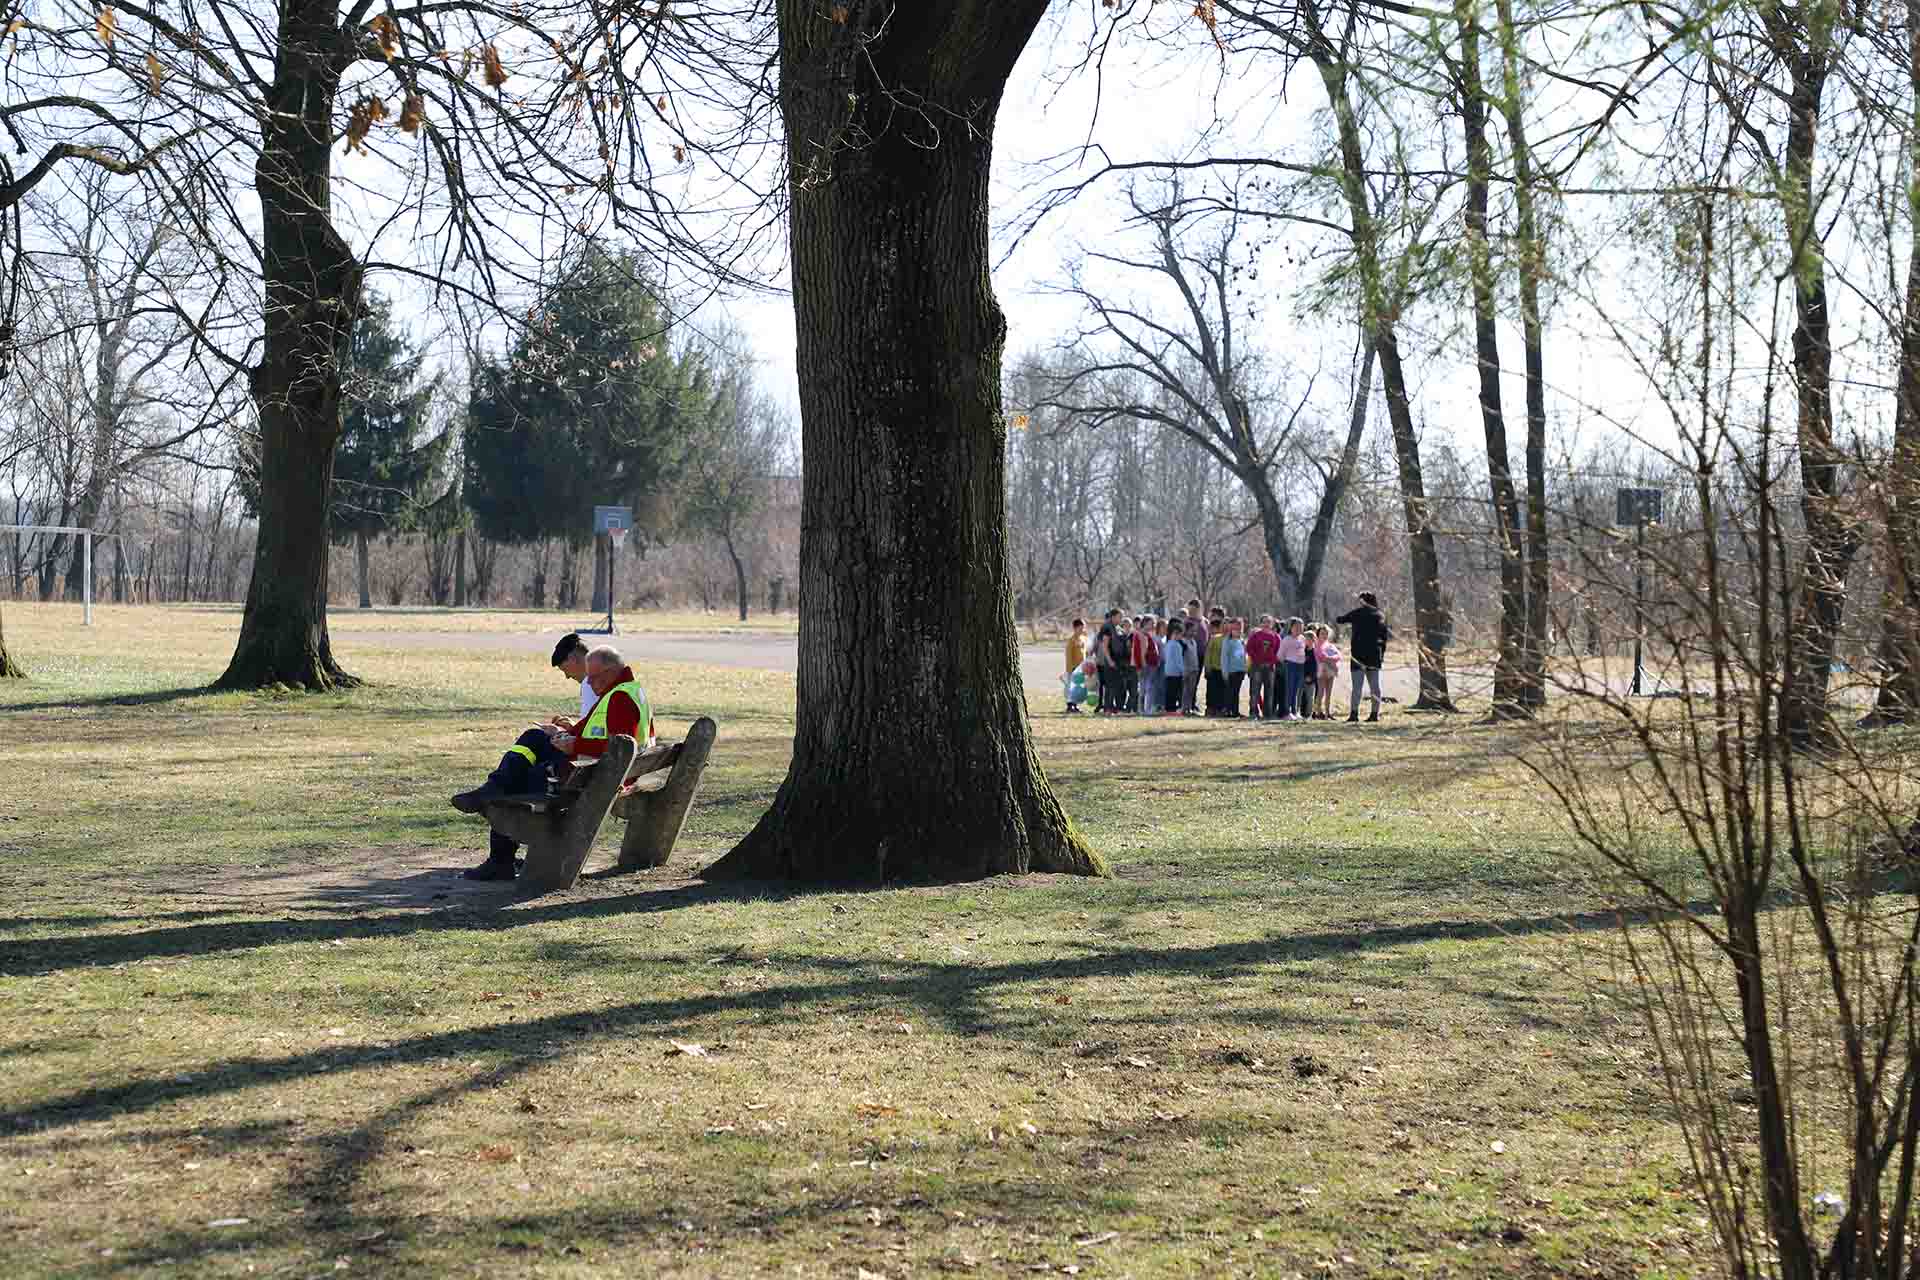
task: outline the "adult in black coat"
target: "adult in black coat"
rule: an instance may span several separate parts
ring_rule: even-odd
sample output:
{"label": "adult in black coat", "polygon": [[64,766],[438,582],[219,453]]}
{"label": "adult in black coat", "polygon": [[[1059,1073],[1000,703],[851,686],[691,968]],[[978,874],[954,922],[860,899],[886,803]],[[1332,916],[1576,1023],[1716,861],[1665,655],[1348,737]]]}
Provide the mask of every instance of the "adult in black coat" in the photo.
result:
{"label": "adult in black coat", "polygon": [[1381,702],[1380,671],[1384,661],[1385,649],[1392,636],[1373,592],[1363,591],[1358,594],[1360,605],[1334,620],[1336,624],[1349,627],[1351,634],[1348,650],[1351,679],[1349,722],[1356,722],[1364,683],[1371,693],[1371,712],[1368,722],[1378,722]]}

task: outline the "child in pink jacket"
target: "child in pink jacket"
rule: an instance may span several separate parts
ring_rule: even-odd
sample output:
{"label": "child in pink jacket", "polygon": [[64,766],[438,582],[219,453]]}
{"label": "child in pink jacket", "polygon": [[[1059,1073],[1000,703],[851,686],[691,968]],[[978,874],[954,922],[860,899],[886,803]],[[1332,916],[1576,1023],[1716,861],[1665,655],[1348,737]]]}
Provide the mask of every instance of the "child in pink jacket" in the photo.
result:
{"label": "child in pink jacket", "polygon": [[1316,676],[1316,688],[1314,710],[1317,719],[1331,720],[1331,691],[1338,673],[1342,654],[1331,638],[1331,628],[1323,623],[1315,630]]}

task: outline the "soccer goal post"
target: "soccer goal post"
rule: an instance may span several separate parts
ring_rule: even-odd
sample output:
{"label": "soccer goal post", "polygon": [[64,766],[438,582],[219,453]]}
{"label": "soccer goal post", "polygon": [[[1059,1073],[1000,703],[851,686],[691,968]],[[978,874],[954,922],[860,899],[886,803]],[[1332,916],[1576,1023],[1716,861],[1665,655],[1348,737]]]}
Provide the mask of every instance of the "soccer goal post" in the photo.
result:
{"label": "soccer goal post", "polygon": [[105,538],[116,537],[120,535],[97,533],[92,527],[61,526],[30,524],[0,524],[0,532],[11,532],[17,536],[30,533],[72,534],[81,536],[83,553],[82,587],[83,609],[83,625],[90,626],[92,621],[93,591],[93,542],[96,537]]}

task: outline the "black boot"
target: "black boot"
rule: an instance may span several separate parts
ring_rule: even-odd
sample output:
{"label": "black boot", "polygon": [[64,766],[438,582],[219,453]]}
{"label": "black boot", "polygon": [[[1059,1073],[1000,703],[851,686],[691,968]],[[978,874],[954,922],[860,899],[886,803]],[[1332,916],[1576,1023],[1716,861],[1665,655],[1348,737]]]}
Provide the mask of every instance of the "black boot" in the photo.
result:
{"label": "black boot", "polygon": [[518,867],[515,857],[510,853],[503,858],[497,855],[489,855],[486,861],[463,872],[464,878],[477,881],[511,881],[516,878]]}
{"label": "black boot", "polygon": [[1377,723],[1380,719],[1378,707],[1375,707],[1367,719],[1367,723]]}
{"label": "black boot", "polygon": [[485,862],[464,872],[464,878],[480,881],[510,881],[515,879],[521,865],[516,858],[519,843],[496,831],[490,831],[490,855]]}

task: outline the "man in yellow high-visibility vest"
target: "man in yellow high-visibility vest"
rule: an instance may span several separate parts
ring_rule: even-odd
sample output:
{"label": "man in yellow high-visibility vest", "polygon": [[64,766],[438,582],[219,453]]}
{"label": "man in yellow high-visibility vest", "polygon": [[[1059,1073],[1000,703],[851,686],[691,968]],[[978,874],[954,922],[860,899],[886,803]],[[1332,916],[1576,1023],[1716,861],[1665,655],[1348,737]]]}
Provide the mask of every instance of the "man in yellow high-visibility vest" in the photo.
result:
{"label": "man in yellow high-visibility vest", "polygon": [[[554,734],[552,725],[536,726],[523,733],[480,787],[454,795],[451,802],[461,812],[479,813],[490,800],[512,796],[546,794],[554,784],[566,782],[577,758],[583,766],[592,764],[604,751],[612,737],[625,734],[644,744],[650,735],[651,717],[645,696],[619,652],[609,645],[591,649],[584,658],[587,680],[598,697],[586,716],[569,732]],[[467,878],[478,880],[510,880],[516,877],[518,843],[496,830],[491,832],[488,860],[464,872]]]}

